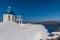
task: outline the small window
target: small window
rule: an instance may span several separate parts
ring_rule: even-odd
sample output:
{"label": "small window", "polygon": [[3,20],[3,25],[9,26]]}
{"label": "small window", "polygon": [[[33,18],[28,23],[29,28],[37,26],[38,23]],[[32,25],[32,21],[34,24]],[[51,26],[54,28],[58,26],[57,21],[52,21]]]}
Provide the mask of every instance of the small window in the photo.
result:
{"label": "small window", "polygon": [[10,22],[10,15],[8,17]]}

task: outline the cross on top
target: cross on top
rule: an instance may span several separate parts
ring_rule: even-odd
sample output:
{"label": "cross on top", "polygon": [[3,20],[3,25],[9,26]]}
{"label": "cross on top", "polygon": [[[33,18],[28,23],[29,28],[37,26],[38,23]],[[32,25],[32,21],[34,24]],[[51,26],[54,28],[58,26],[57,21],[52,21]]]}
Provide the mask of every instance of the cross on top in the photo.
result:
{"label": "cross on top", "polygon": [[12,6],[7,7],[10,9],[11,7]]}

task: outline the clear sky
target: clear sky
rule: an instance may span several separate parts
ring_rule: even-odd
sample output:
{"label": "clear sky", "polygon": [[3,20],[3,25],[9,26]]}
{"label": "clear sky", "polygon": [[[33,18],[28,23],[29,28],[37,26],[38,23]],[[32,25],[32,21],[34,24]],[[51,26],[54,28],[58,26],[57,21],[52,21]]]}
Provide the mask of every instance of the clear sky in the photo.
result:
{"label": "clear sky", "polygon": [[60,0],[0,0],[0,20],[2,20],[2,17],[4,13],[8,8],[8,6],[11,6],[13,11],[14,11],[16,17],[16,15],[21,15],[23,19],[23,20],[28,21],[60,21]]}

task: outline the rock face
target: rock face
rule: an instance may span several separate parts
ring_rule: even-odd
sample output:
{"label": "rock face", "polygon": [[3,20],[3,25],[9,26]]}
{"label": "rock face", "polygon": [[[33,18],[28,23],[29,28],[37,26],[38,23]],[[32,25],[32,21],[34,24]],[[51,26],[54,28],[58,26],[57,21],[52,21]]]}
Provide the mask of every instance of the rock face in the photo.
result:
{"label": "rock face", "polygon": [[48,32],[47,31],[43,25],[33,24],[17,24],[14,22],[1,22],[0,25],[0,40],[46,40],[48,36]]}

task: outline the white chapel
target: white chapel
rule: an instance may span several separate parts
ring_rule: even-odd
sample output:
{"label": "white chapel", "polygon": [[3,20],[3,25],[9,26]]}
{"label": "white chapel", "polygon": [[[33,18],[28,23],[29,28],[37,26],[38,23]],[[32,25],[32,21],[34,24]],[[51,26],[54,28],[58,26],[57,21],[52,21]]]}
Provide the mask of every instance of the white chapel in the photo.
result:
{"label": "white chapel", "polygon": [[[7,10],[3,15],[3,22],[0,22],[0,40],[47,40],[48,34],[47,30],[43,25],[39,24],[30,24],[28,23],[24,24],[23,25],[21,16],[17,16],[17,18],[16,20],[15,17],[14,12],[13,11],[10,6],[9,6]],[[18,22],[16,24],[15,20]]]}

